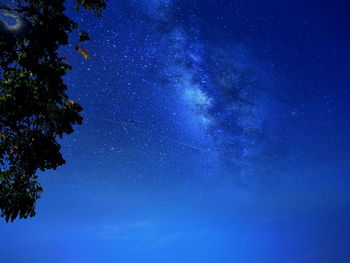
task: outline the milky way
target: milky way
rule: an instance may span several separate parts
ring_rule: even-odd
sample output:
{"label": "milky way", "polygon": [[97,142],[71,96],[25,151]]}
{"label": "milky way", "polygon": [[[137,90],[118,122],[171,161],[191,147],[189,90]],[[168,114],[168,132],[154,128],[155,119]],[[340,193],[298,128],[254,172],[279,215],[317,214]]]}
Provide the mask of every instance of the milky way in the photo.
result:
{"label": "milky way", "polygon": [[[158,10],[162,10],[162,20],[158,21],[159,13],[147,11],[147,14],[166,29],[166,33],[160,36],[160,45],[158,49],[163,55],[162,60],[162,75],[168,84],[163,89],[171,91],[175,101],[172,110],[182,128],[188,132],[186,140],[199,146],[207,148],[221,157],[226,162],[230,159],[229,163],[231,172],[238,174],[248,169],[253,173],[258,172],[250,169],[254,164],[249,161],[264,152],[266,147],[260,139],[267,114],[272,114],[270,107],[267,111],[266,103],[273,105],[274,98],[263,91],[266,84],[261,81],[254,67],[260,63],[249,56],[249,52],[241,48],[240,43],[232,43],[229,47],[218,43],[209,43],[201,40],[195,27],[174,24],[171,17],[170,0],[164,3],[157,2]],[[235,169],[231,163],[235,163]],[[241,179],[246,180],[243,175]],[[249,164],[247,168],[245,163]]]}

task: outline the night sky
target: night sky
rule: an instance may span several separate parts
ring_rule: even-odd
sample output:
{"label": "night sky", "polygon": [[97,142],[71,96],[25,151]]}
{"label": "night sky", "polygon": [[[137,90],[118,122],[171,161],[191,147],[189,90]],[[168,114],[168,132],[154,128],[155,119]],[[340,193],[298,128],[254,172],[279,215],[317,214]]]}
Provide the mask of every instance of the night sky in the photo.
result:
{"label": "night sky", "polygon": [[83,104],[84,125],[75,127],[76,132],[60,141],[67,164],[57,170],[40,174],[44,192],[37,204],[37,215],[30,219],[0,224],[0,262],[9,263],[77,263],[116,263],[339,263],[350,262],[350,135],[350,3],[346,0],[132,0],[110,0],[101,19],[86,13],[76,14],[69,8],[68,15],[74,17],[89,33],[92,40],[83,45],[92,55],[87,61],[75,51],[76,37],[72,36],[71,43],[59,51],[75,69],[65,76],[71,98]]}

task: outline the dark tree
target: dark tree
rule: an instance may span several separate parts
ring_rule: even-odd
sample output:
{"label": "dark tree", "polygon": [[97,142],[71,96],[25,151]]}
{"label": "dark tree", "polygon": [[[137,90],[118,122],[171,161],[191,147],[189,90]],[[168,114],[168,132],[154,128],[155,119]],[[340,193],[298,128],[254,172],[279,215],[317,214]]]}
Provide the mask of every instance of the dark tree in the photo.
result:
{"label": "dark tree", "polygon": [[[36,173],[40,170],[55,169],[65,163],[57,139],[73,132],[72,124],[82,124],[82,118],[79,114],[83,108],[77,103],[69,99],[66,93],[67,87],[64,83],[62,78],[71,67],[65,63],[65,58],[59,57],[57,51],[60,46],[68,44],[68,35],[79,28],[78,24],[64,14],[66,0],[17,0],[14,6],[0,5],[0,60],[0,206],[0,215],[8,221],[13,219],[31,217],[35,215],[35,204],[43,189],[38,182]],[[87,10],[98,17],[106,5],[105,0],[75,0],[75,11]],[[81,42],[90,39],[85,31],[81,31],[78,36]],[[87,51],[78,44],[77,51],[83,54]],[[6,21],[4,17],[14,21]]]}

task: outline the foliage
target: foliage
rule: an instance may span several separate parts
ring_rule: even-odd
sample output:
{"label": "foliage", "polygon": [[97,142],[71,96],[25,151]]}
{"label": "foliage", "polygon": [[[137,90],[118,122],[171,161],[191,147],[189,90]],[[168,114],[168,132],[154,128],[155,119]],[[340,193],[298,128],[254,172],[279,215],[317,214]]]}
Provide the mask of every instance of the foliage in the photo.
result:
{"label": "foliage", "polygon": [[[38,182],[36,173],[40,170],[55,169],[65,163],[57,139],[73,132],[72,124],[82,124],[82,118],[79,114],[83,107],[69,99],[66,93],[67,87],[64,83],[62,78],[71,67],[65,63],[65,58],[59,56],[57,51],[60,46],[68,44],[68,35],[79,28],[78,24],[65,15],[65,0],[17,0],[15,10],[0,4],[0,11],[15,18],[22,24],[18,29],[9,29],[5,22],[0,20],[0,169],[0,215],[8,221],[13,219],[31,217],[35,215],[35,204],[43,189]],[[76,0],[75,4],[76,10],[87,10],[98,16],[106,5],[104,0]],[[82,42],[90,39],[86,31],[81,31],[79,37]]]}

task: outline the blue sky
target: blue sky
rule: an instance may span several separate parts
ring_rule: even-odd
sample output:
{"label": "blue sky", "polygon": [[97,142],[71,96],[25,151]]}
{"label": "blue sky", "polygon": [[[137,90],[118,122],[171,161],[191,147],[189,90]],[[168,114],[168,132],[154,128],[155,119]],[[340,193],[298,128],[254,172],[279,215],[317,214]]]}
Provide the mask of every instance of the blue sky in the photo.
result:
{"label": "blue sky", "polygon": [[[83,107],[84,124],[76,128],[76,132],[62,140],[62,148],[67,164],[59,169],[40,175],[44,192],[37,205],[37,215],[32,219],[18,220],[12,224],[0,223],[0,251],[3,261],[11,263],[34,262],[71,262],[186,263],[198,262],[205,263],[344,262],[350,261],[349,244],[349,157],[350,141],[349,102],[350,59],[349,4],[346,0],[298,1],[283,0],[207,1],[161,0],[155,1],[122,0],[110,1],[102,18],[95,18],[83,13],[75,18],[89,33],[92,40],[84,45],[92,55],[87,61],[74,51],[75,39],[61,50],[75,69],[65,77],[71,97],[79,100]],[[69,9],[68,15],[77,16]]]}

